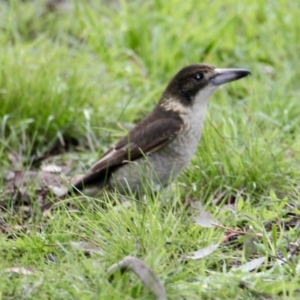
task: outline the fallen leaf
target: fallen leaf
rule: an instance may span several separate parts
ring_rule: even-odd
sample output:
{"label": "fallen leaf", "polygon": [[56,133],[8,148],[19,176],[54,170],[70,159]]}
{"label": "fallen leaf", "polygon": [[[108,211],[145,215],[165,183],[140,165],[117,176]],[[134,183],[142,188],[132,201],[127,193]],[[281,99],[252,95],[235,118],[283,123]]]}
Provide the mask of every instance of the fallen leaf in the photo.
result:
{"label": "fallen leaf", "polygon": [[259,257],[261,258],[254,259],[238,267],[234,268],[234,270],[240,270],[244,272],[249,272],[259,267],[265,262],[266,258],[265,256],[263,257]]}
{"label": "fallen leaf", "polygon": [[22,157],[19,155],[15,153],[8,153],[8,158],[11,163],[12,167],[15,168],[20,168],[22,165]]}
{"label": "fallen leaf", "polygon": [[136,276],[140,278],[144,285],[149,288],[156,297],[156,300],[167,300],[165,289],[159,278],[155,274],[144,262],[137,258],[130,256],[128,256],[119,262],[111,266],[107,271],[107,274],[111,276],[118,270],[123,271],[121,272],[131,271],[136,274]]}
{"label": "fallen leaf", "polygon": [[219,244],[215,244],[208,247],[192,252],[191,251],[191,255],[185,257],[188,259],[190,259],[195,260],[200,259],[209,255],[215,251],[219,246]]}
{"label": "fallen leaf", "polygon": [[192,202],[192,207],[198,211],[199,213],[200,214],[196,217],[194,217],[194,221],[199,225],[206,228],[210,228],[215,226],[215,224],[213,221],[210,213],[205,211],[202,207],[199,202],[194,202],[193,204]]}
{"label": "fallen leaf", "polygon": [[10,181],[14,179],[15,177],[15,172],[11,171],[7,171],[5,175],[4,176],[5,181]]}
{"label": "fallen leaf", "polygon": [[49,188],[55,196],[60,197],[64,195],[68,192],[68,188],[66,186],[62,186],[58,187],[59,186],[52,186],[50,185],[48,186]]}
{"label": "fallen leaf", "polygon": [[41,171],[43,172],[56,173],[58,174],[62,172],[62,168],[56,165],[51,164],[53,165],[48,164],[50,165],[44,165],[41,167]]}

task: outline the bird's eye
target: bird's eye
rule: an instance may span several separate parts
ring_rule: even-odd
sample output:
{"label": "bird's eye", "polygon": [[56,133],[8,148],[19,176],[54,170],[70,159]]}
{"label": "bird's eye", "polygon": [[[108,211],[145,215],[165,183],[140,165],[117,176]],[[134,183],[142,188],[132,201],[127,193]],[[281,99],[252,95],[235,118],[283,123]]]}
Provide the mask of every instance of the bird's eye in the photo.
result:
{"label": "bird's eye", "polygon": [[201,80],[203,78],[203,74],[201,73],[198,73],[194,74],[194,79],[199,80]]}

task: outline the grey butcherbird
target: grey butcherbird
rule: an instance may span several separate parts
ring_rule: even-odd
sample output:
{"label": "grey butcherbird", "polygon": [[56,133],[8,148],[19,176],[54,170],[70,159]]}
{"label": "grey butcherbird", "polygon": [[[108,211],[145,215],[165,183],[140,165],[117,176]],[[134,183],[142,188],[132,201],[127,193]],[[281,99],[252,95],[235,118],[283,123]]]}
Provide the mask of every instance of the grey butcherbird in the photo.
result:
{"label": "grey butcherbird", "polygon": [[[117,190],[121,193],[144,191],[146,181],[148,187],[155,189],[166,186],[172,180],[176,178],[189,163],[196,149],[201,136],[208,101],[213,92],[222,84],[237,80],[251,74],[247,69],[220,69],[204,64],[192,64],[180,70],[169,83],[154,110],[131,130],[128,135],[122,138],[115,146],[111,148],[95,163],[87,174],[75,184],[66,195],[70,195],[75,191],[93,191],[88,194],[95,194],[105,186]],[[43,211],[51,208],[52,203],[48,203],[41,207]]]}

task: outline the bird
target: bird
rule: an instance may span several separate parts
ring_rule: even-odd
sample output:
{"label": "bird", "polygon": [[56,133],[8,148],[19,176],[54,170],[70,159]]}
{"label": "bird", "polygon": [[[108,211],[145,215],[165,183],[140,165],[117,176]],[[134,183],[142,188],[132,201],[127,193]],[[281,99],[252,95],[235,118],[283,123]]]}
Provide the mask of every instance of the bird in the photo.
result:
{"label": "bird", "polygon": [[[171,80],[162,94],[157,104],[151,113],[134,126],[130,132],[122,138],[99,159],[82,178],[75,182],[64,196],[70,195],[81,192],[90,196],[94,196],[105,187],[111,190],[116,190],[121,194],[134,193],[137,197],[147,190],[155,192],[167,186],[171,181],[175,180],[188,165],[195,153],[202,134],[203,127],[209,98],[219,86],[242,78],[252,74],[246,69],[220,69],[206,64],[196,63],[182,68]],[[51,209],[55,201],[46,203],[42,207],[42,212]]]}

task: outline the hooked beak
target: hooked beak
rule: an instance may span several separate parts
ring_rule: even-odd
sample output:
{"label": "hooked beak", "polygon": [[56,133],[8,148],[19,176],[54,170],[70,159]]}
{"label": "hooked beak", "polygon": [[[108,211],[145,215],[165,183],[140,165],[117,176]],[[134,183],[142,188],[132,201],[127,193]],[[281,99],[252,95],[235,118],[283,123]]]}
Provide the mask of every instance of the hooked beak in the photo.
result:
{"label": "hooked beak", "polygon": [[251,72],[245,69],[219,69],[215,68],[216,74],[211,80],[212,81],[214,85],[219,85],[240,79],[250,74],[251,74]]}

